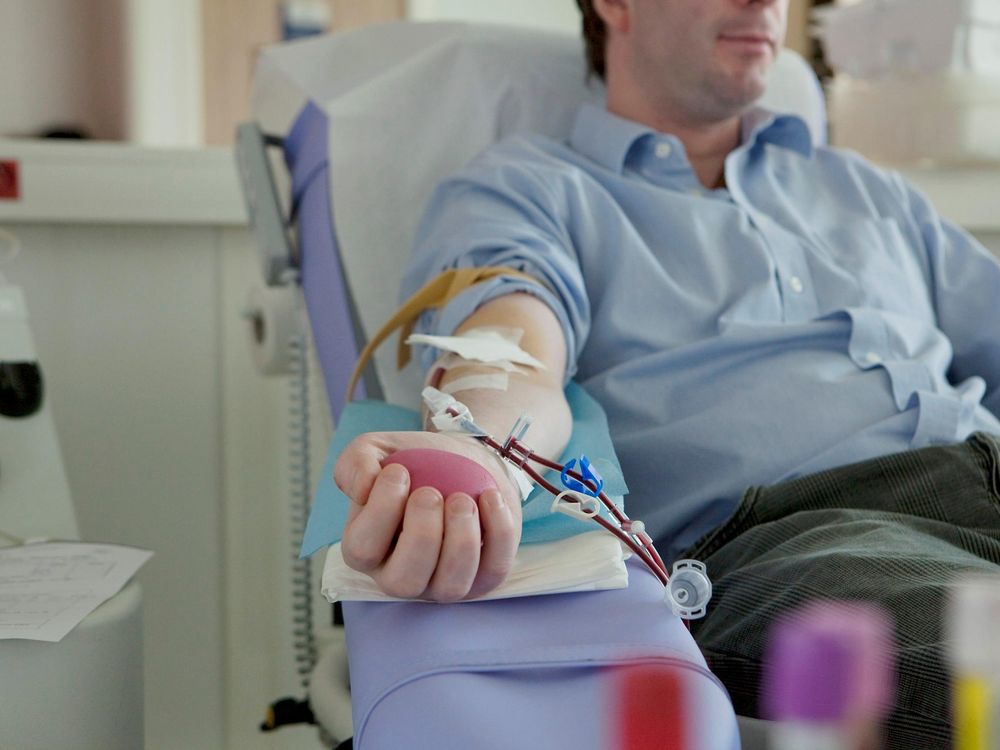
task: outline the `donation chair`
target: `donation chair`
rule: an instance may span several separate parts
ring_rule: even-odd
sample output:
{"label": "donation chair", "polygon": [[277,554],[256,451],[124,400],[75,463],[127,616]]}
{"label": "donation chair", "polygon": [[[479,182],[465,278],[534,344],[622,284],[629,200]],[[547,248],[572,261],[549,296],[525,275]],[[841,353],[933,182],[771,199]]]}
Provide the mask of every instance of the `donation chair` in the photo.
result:
{"label": "donation chair", "polygon": [[[415,24],[404,21],[264,49],[258,58],[254,98],[255,122],[241,127],[239,140],[244,181],[253,181],[250,151],[266,143],[282,145],[290,179],[291,208],[298,245],[289,250],[284,229],[266,218],[264,190],[251,188],[250,207],[262,245],[266,281],[274,285],[295,278],[301,286],[335,425],[343,410],[349,377],[360,350],[396,309],[400,277],[418,221],[435,185],[493,142],[517,131],[533,131],[559,138],[567,137],[577,108],[584,101],[604,103],[601,83],[587,80],[582,41],[574,36],[488,25],[456,23]],[[796,112],[806,120],[817,143],[825,140],[826,124],[823,94],[815,75],[801,58],[787,49],[779,56],[762,103],[775,110]],[[339,741],[351,736],[346,657],[343,645],[322,653],[310,678],[309,703],[327,737]],[[422,375],[415,363],[397,372],[393,346],[383,346],[376,353],[354,395],[418,409]],[[740,719],[739,730],[744,748],[764,747],[763,722]],[[481,605],[462,604],[442,606],[461,608]]]}

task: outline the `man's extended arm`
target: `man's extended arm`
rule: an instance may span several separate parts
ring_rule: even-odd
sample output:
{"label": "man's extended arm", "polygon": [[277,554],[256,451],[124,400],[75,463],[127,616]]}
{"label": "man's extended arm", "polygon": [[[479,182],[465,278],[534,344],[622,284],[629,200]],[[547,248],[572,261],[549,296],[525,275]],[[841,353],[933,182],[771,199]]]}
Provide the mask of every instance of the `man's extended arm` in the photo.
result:
{"label": "man's extended arm", "polygon": [[[488,592],[503,582],[509,572],[521,536],[520,494],[496,454],[469,436],[419,433],[370,433],[355,439],[342,453],[335,468],[335,481],[352,502],[342,542],[343,557],[350,567],[370,574],[389,595],[451,601]],[[502,440],[520,414],[528,414],[535,421],[525,440],[540,455],[558,457],[570,437],[571,415],[563,391],[567,345],[557,318],[548,306],[529,294],[515,293],[493,299],[476,310],[455,333],[479,327],[498,326],[523,330],[520,346],[546,366],[510,376],[506,390],[478,388],[456,392],[455,396],[468,406],[477,424]],[[410,487],[406,470],[395,464],[382,469],[382,462],[395,451],[418,447],[446,449],[468,456],[490,470],[501,491],[482,493],[478,506],[469,496],[458,493],[443,499],[435,489]],[[471,363],[445,373],[440,385],[488,366]]]}

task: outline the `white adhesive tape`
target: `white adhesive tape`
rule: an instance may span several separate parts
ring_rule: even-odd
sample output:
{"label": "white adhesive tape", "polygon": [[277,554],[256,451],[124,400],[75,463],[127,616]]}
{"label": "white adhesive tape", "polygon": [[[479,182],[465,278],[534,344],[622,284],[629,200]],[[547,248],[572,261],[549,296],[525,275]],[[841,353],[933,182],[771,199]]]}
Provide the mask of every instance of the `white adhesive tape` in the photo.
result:
{"label": "white adhesive tape", "polygon": [[476,389],[485,389],[503,391],[508,389],[509,379],[507,373],[497,373],[493,374],[479,374],[460,377],[441,386],[441,390],[446,393],[451,394],[462,391]]}
{"label": "white adhesive tape", "polygon": [[521,496],[522,505],[528,498],[534,489],[534,483],[523,469],[517,467],[505,460],[501,460],[506,471],[517,487]]}
{"label": "white adhesive tape", "polygon": [[[461,367],[470,367],[471,362],[452,352],[446,352],[440,357],[435,362],[428,372],[434,372],[439,370],[448,371]],[[526,369],[507,361],[491,361],[489,362],[476,362],[475,364],[481,367],[488,367],[508,373],[526,374]]]}
{"label": "white adhesive tape", "polygon": [[511,329],[479,328],[464,332],[458,336],[438,336],[423,334],[413,334],[408,337],[405,343],[409,345],[418,344],[428,345],[447,352],[454,352],[464,359],[502,367],[502,363],[520,364],[539,369],[546,369],[544,364],[519,347],[510,337]]}

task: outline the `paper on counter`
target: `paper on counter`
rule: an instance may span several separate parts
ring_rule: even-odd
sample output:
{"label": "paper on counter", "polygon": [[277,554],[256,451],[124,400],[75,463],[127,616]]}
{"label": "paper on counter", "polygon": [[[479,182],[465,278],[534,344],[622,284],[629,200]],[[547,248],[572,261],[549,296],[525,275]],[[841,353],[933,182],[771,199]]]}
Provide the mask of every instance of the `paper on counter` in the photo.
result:
{"label": "paper on counter", "polygon": [[[537,595],[621,588],[627,587],[628,580],[623,549],[617,538],[605,531],[593,531],[550,542],[520,545],[508,579],[499,587],[474,601]],[[382,592],[371,577],[348,567],[343,560],[339,542],[328,549],[320,590],[328,601],[401,601]]]}
{"label": "paper on counter", "polygon": [[71,542],[45,542],[0,548],[0,639],[25,639],[55,642],[63,638],[93,610],[117,593],[153,554],[149,551],[118,545]]}

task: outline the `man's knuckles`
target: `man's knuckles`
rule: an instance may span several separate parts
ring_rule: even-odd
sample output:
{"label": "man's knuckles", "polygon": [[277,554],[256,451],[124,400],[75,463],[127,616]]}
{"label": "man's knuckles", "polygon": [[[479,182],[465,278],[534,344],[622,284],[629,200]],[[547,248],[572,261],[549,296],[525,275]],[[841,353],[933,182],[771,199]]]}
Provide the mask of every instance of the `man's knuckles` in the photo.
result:
{"label": "man's knuckles", "polygon": [[345,563],[352,569],[367,573],[374,571],[383,563],[383,555],[371,545],[354,541],[348,534],[343,540],[341,546],[341,552]]}
{"label": "man's knuckles", "polygon": [[420,597],[427,588],[427,581],[408,572],[389,571],[387,568],[379,578],[378,582],[383,591],[390,596],[406,599],[414,599]]}

